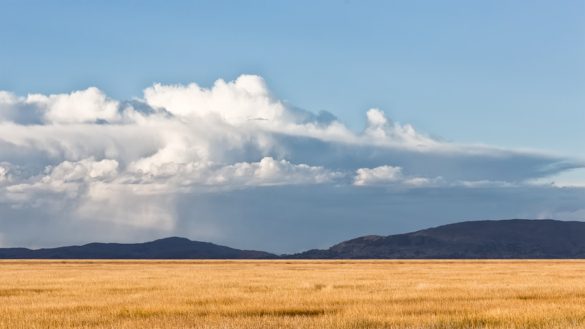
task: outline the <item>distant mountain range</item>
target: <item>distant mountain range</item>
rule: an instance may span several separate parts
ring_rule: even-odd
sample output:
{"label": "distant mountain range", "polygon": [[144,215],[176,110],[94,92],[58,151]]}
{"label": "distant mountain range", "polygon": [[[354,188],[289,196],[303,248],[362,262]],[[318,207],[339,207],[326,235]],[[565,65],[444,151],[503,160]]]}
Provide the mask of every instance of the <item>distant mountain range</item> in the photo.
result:
{"label": "distant mountain range", "polygon": [[6,248],[0,249],[0,259],[263,259],[276,258],[276,255],[261,251],[241,250],[206,242],[200,242],[178,237],[170,237],[149,242],[132,244],[108,243],[92,243],[80,246],[71,246],[31,250],[26,248]]}
{"label": "distant mountain range", "polygon": [[365,236],[339,243],[326,250],[310,250],[290,257],[294,258],[315,259],[521,259],[544,258],[585,258],[585,222],[570,222],[551,220],[516,220],[480,221],[473,221],[456,223],[404,234],[385,236]]}
{"label": "distant mountain range", "polygon": [[26,248],[8,248],[0,249],[0,258],[5,259],[502,259],[585,258],[585,222],[571,222],[551,220],[534,220],[514,219],[510,220],[460,222],[404,234],[385,236],[370,235],[342,242],[324,250],[313,250],[291,255],[278,255],[261,251],[241,250],[206,242],[191,241],[185,238],[174,237],[143,243],[130,244],[108,243],[92,243],[84,245],[31,250]]}

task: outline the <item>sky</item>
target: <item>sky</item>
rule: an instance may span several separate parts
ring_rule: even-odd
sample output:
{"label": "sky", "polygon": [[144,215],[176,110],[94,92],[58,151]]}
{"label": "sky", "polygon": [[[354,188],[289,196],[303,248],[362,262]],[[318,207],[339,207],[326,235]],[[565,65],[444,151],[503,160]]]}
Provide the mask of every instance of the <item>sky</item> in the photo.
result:
{"label": "sky", "polygon": [[100,241],[134,242],[175,235],[243,248],[287,252],[326,247],[342,240],[366,234],[394,234],[463,220],[517,218],[550,218],[585,221],[585,1],[247,1],[0,1],[0,246],[44,247]]}

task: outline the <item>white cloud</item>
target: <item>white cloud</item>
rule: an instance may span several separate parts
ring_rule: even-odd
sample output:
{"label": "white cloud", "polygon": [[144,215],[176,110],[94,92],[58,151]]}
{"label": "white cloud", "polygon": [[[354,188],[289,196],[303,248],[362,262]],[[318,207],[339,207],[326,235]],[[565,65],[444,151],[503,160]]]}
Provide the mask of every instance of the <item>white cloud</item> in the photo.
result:
{"label": "white cloud", "polygon": [[168,111],[175,116],[197,120],[204,118],[214,117],[231,124],[243,124],[250,121],[265,120],[272,122],[289,121],[292,117],[291,113],[287,111],[282,103],[273,99],[270,95],[264,81],[261,77],[250,75],[244,75],[232,82],[221,80],[216,81],[212,88],[208,89],[203,88],[193,83],[186,86],[177,85],[169,86],[157,84],[145,90],[144,97],[147,104],[155,108]]}
{"label": "white cloud", "polygon": [[508,187],[512,187],[517,185],[519,184],[516,184],[504,181],[481,180],[477,180],[475,181],[459,181],[453,182],[452,186],[461,186],[471,188],[497,187],[502,188]]}
{"label": "white cloud", "polygon": [[94,123],[100,120],[104,120],[108,122],[114,122],[119,120],[120,116],[118,112],[119,103],[107,98],[104,93],[95,87],[92,87],[85,90],[78,91],[67,94],[62,94],[46,96],[39,94],[32,94],[28,96],[25,101],[26,104],[36,106],[43,110],[45,122],[50,123]]}
{"label": "white cloud", "polygon": [[406,178],[403,182],[403,184],[407,186],[418,187],[429,187],[440,186],[444,185],[444,181],[442,177],[429,178],[423,177],[413,177],[411,178]]}
{"label": "white cloud", "polygon": [[[46,167],[43,174],[31,177],[18,183],[7,186],[0,197],[18,206],[44,207],[69,209],[81,218],[92,218],[126,225],[141,226],[153,226],[161,229],[173,227],[173,199],[176,194],[218,189],[225,190],[255,186],[300,185],[329,183],[343,176],[342,173],[330,171],[322,167],[303,164],[294,164],[285,160],[276,160],[270,157],[266,157],[257,162],[240,162],[230,165],[194,162],[188,163],[166,163],[144,171],[131,164],[125,169],[120,170],[118,161],[110,159],[97,160],[89,158],[74,162],[66,160],[55,166]],[[4,179],[7,171],[0,167],[0,184]]]}
{"label": "white cloud", "polygon": [[0,184],[7,181],[8,179],[8,169],[0,165]]}
{"label": "white cloud", "polygon": [[361,168],[356,170],[356,175],[354,179],[354,185],[360,186],[371,185],[377,185],[391,183],[396,182],[402,179],[402,169],[399,167],[395,167],[386,165],[373,168]]}
{"label": "white cloud", "polygon": [[52,180],[65,181],[63,182],[93,179],[102,179],[113,178],[117,175],[118,161],[107,159],[96,161],[92,158],[88,158],[77,162],[64,161],[53,169],[50,169],[50,176],[46,176]]}
{"label": "white cloud", "polygon": [[114,160],[104,160],[96,161],[91,158],[87,158],[77,162],[65,161],[54,167],[49,166],[45,168],[44,174],[33,176],[6,187],[4,195],[10,201],[21,204],[28,203],[38,206],[46,205],[45,201],[49,203],[60,203],[68,199],[78,199],[83,197],[85,189],[94,182],[101,181],[106,182],[113,179],[117,176],[117,171],[118,163]]}
{"label": "white cloud", "polygon": [[222,184],[262,185],[286,185],[309,184],[321,184],[331,182],[344,175],[338,172],[332,172],[322,167],[303,164],[293,164],[285,160],[276,160],[270,157],[265,157],[260,162],[254,163],[239,163],[221,168],[207,179],[206,183],[211,185]]}
{"label": "white cloud", "polygon": [[394,185],[409,187],[458,186],[463,187],[494,187],[520,183],[585,165],[581,161],[539,153],[497,149],[485,146],[461,145],[437,141],[415,130],[411,125],[394,122],[377,108],[366,112],[366,128],[361,132],[354,132],[330,115],[320,115],[290,107],[273,96],[260,76],[244,75],[233,81],[218,80],[211,88],[205,88],[193,83],[188,85],[155,85],[146,89],[142,100],[124,101],[112,99],[95,87],[66,94],[47,95],[33,94],[21,97],[9,92],[0,92],[0,201],[21,208],[48,208],[90,221],[97,220],[132,226],[171,229],[176,221],[176,199],[180,195],[257,187],[320,184],[355,186]]}
{"label": "white cloud", "polygon": [[406,175],[403,174],[402,168],[397,166],[384,165],[373,168],[360,168],[356,170],[353,182],[353,186],[391,186],[389,185],[416,188],[423,187],[431,187],[446,186],[448,183],[441,177],[437,177],[431,178]]}
{"label": "white cloud", "polygon": [[405,147],[425,147],[438,146],[441,144],[417,132],[410,124],[403,125],[393,122],[386,117],[384,112],[378,109],[371,109],[366,112],[367,120],[367,125],[363,135],[371,138],[375,142],[383,144],[398,145]]}

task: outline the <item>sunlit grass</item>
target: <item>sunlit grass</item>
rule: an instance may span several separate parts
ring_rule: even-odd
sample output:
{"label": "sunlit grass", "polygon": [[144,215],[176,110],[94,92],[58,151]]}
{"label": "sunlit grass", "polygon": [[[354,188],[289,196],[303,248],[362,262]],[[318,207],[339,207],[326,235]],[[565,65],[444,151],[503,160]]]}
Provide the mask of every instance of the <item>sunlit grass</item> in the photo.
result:
{"label": "sunlit grass", "polygon": [[0,328],[436,328],[585,328],[585,261],[0,261]]}

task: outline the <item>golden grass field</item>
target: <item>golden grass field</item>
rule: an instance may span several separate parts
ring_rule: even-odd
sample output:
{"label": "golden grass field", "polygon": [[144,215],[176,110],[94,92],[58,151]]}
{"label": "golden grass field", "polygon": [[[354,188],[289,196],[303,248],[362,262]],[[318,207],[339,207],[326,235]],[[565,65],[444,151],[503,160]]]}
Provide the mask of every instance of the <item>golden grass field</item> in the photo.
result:
{"label": "golden grass field", "polygon": [[330,328],[585,328],[585,261],[280,261],[0,261],[0,328]]}

